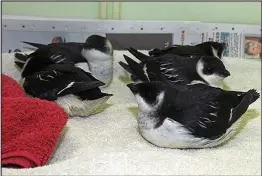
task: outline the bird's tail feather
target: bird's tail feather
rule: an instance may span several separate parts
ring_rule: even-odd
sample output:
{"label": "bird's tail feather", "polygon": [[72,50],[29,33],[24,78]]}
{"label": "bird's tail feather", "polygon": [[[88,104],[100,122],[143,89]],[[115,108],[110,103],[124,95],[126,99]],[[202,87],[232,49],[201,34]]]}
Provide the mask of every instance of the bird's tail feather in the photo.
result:
{"label": "bird's tail feather", "polygon": [[122,67],[128,72],[132,75],[136,75],[134,73],[127,64],[121,61],[117,63],[121,64],[119,65]]}
{"label": "bird's tail feather", "polygon": [[149,56],[157,56],[162,55],[168,53],[171,49],[172,51],[172,49],[175,45],[162,49],[156,48],[148,52]]}
{"label": "bird's tail feather", "polygon": [[127,62],[129,67],[132,71],[132,72],[136,77],[142,81],[149,81],[149,80],[145,74],[144,69],[143,71],[143,66],[136,62],[127,56],[125,54],[124,57],[126,61]]}
{"label": "bird's tail feather", "polygon": [[260,96],[260,95],[256,90],[252,89],[245,93],[245,94],[241,101],[232,111],[232,117],[230,122],[230,126],[231,125],[239,119],[247,110],[250,104],[251,104],[257,100]]}
{"label": "bird's tail feather", "polygon": [[152,50],[147,53],[151,56],[156,56],[162,54],[163,51],[160,49],[156,48]]}
{"label": "bird's tail feather", "polygon": [[28,58],[26,54],[16,53],[14,55],[15,57],[14,62],[21,70],[26,62],[27,58]]}
{"label": "bird's tail feather", "polygon": [[103,93],[102,92],[102,97],[105,97],[103,96],[108,97],[114,96],[112,95],[114,94]]}
{"label": "bird's tail feather", "polygon": [[38,48],[45,46],[47,46],[45,44],[35,43],[24,41],[21,42],[32,46]]}
{"label": "bird's tail feather", "polygon": [[148,61],[147,60],[149,56],[146,55],[142,53],[131,47],[126,49],[139,60],[142,62]]}

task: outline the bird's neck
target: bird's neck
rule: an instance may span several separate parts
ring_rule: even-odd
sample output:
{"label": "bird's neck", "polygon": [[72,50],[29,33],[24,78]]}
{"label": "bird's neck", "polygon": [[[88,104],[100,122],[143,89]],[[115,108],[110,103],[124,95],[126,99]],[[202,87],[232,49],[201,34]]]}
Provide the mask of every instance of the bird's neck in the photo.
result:
{"label": "bird's neck", "polygon": [[158,120],[155,114],[153,113],[148,113],[141,111],[138,114],[138,124],[141,129],[151,129],[155,127],[158,122]]}
{"label": "bird's neck", "polygon": [[202,61],[201,60],[200,58],[197,62],[196,60],[195,68],[196,74],[199,79],[203,80],[203,82],[209,84],[207,79],[206,78],[206,74],[205,76],[202,70],[204,66]]}
{"label": "bird's neck", "polygon": [[108,54],[98,50],[94,49],[82,49],[82,52],[81,53],[84,58],[89,62],[101,62],[109,60],[107,59],[112,59],[112,55]]}
{"label": "bird's neck", "polygon": [[82,52],[82,56],[87,60],[90,70],[94,77],[103,82],[107,85],[106,86],[112,81],[113,71],[113,57],[110,55],[94,49],[86,50],[88,49],[83,49]]}

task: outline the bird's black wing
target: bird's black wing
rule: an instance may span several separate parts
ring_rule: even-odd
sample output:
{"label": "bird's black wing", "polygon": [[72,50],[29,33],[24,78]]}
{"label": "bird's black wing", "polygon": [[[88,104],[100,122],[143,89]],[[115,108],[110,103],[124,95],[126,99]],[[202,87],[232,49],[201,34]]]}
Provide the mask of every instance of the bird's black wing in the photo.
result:
{"label": "bird's black wing", "polygon": [[[191,83],[192,79],[191,81],[189,74],[192,69],[195,69],[194,67],[190,68],[188,65],[187,60],[190,60],[184,58],[180,56],[168,54],[169,55],[165,55],[157,57],[148,57],[147,55],[147,59],[143,60],[143,64],[137,62],[133,60],[129,57],[125,55],[124,54],[125,61],[126,59],[127,64],[121,63],[119,63],[122,67],[130,73],[135,76],[142,81],[163,81],[163,75],[173,84],[181,84],[185,85]],[[140,61],[143,56],[139,57],[141,53],[136,50],[132,49],[129,50],[137,57]]]}
{"label": "bird's black wing", "polygon": [[[174,91],[170,91],[166,92],[166,99],[163,103],[162,107],[163,107],[162,111],[163,117],[168,117],[171,121],[175,121],[181,124],[190,131],[193,136],[201,138],[211,139],[215,139],[221,137],[224,133],[228,126],[228,117],[230,113],[230,108],[225,107],[220,107],[222,106],[219,102],[215,101],[217,96],[219,95],[219,92],[211,89],[207,92],[202,92],[201,87],[197,87],[193,89],[187,86],[186,85],[187,89],[175,88],[178,86],[172,86],[175,87]],[[222,108],[225,114],[226,112],[228,116],[222,116],[221,118],[219,111]],[[175,92],[175,95],[171,95]]]}
{"label": "bird's black wing", "polygon": [[21,73],[22,77],[25,77],[36,72],[40,71],[45,67],[51,64],[74,64],[75,62],[71,60],[72,56],[69,51],[63,48],[57,47],[48,46],[48,45],[38,49],[34,52],[28,55],[27,58],[26,62],[23,67]]}
{"label": "bird's black wing", "polygon": [[146,63],[147,71],[148,69],[148,74],[152,74],[156,73],[156,70],[158,70],[173,84],[180,84],[185,85],[191,83],[191,81],[192,81],[188,75],[192,70],[187,69],[189,68],[185,61],[186,61],[183,57],[175,55],[164,55],[155,58]]}
{"label": "bird's black wing", "polygon": [[[155,63],[157,62],[150,62],[155,59],[154,58],[146,55],[131,47],[126,49],[139,60],[142,62],[138,63],[134,61],[130,58],[128,56],[124,55],[126,62],[127,60],[128,66],[122,64],[124,63],[119,63],[122,67],[128,71],[136,80],[136,77],[142,81],[157,81],[161,80],[161,78],[159,72],[159,66]],[[148,65],[149,63],[149,67],[148,69]]]}
{"label": "bird's black wing", "polygon": [[[168,79],[174,83],[182,82],[187,82],[186,79],[185,75],[182,75],[181,69],[185,67],[185,61],[178,56],[169,54],[160,56],[158,57],[151,57],[144,54],[140,52],[133,48],[126,49],[139,60],[141,61],[141,63],[137,63],[127,56],[124,56],[130,68],[137,68],[136,71],[132,70],[138,75],[136,75],[140,80],[145,81],[149,79],[151,81],[155,81],[159,80],[159,74],[158,69],[162,73],[167,76]],[[178,71],[178,69],[180,73],[178,76]],[[176,69],[173,68],[176,67]],[[148,79],[145,78],[148,77]]]}
{"label": "bird's black wing", "polygon": [[184,45],[186,46],[178,45],[174,45],[167,48],[161,49],[156,48],[151,51],[149,51],[149,55],[152,56],[160,56],[166,54],[172,54],[182,56],[188,56],[186,57],[195,56],[202,56],[206,55],[201,48],[194,46]]}
{"label": "bird's black wing", "polygon": [[184,94],[176,95],[178,96],[175,103],[181,108],[174,117],[176,121],[177,121],[183,124],[194,133],[194,135],[198,137],[202,137],[210,139],[219,141],[223,141],[223,138],[226,138],[229,133],[234,132],[235,128],[236,127],[230,128],[247,110],[250,104],[257,100],[260,95],[256,91],[252,89],[247,92],[227,91],[217,88],[210,87],[203,84],[195,85],[187,86],[189,90],[185,90]]}
{"label": "bird's black wing", "polygon": [[61,43],[54,43],[44,44],[31,42],[23,41],[21,42],[29,45],[30,45],[34,47],[39,48],[49,45],[50,46],[55,46],[70,47],[75,47],[79,48],[80,47],[82,48],[84,44],[84,43],[73,42]]}
{"label": "bird's black wing", "polygon": [[56,100],[60,96],[71,94],[75,94],[80,92],[97,88],[104,85],[104,83],[98,80],[97,80],[88,73],[85,72],[81,69],[74,66],[70,64],[53,64],[40,71],[35,73],[29,76],[25,77],[24,85],[23,86],[26,92],[36,97],[48,100]]}
{"label": "bird's black wing", "polygon": [[164,49],[155,48],[152,50],[148,52],[149,56],[159,56],[165,54],[171,53],[174,46],[169,46],[171,47],[162,48]]}

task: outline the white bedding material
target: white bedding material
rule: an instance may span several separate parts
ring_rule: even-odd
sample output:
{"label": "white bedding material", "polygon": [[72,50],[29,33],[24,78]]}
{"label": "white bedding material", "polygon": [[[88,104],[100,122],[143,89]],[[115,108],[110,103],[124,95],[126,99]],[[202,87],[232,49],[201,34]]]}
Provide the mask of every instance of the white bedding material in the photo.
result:
{"label": "white bedding material", "polygon": [[[115,69],[113,82],[107,91],[114,94],[107,102],[113,105],[109,107],[103,112],[88,118],[70,118],[67,124],[67,130],[52,158],[48,164],[42,167],[27,169],[3,169],[3,175],[97,175],[101,174],[106,175],[126,174],[133,175],[143,174],[148,175],[205,175],[260,175],[261,171],[261,99],[259,99],[249,108],[256,108],[259,114],[256,118],[249,120],[248,123],[240,133],[226,144],[218,148],[197,150],[164,149],[156,147],[149,143],[140,136],[138,132],[136,118],[128,109],[137,106],[131,93],[124,83],[119,80],[119,75],[125,75],[123,69],[119,66],[118,61],[123,60],[123,52],[127,55],[131,56],[128,52],[122,51],[115,51]],[[225,58],[226,67],[230,70],[231,75],[226,81],[227,85],[232,89],[245,91],[249,89],[254,88],[261,92],[261,62],[257,60],[249,60],[229,58]],[[19,81],[19,71],[13,66],[13,54],[3,54],[2,58],[3,72]]]}

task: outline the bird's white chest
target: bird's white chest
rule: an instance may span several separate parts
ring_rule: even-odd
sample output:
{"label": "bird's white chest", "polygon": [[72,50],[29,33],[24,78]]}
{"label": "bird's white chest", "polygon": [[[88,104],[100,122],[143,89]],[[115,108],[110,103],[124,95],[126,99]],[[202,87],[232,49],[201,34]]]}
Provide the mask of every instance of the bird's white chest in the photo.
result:
{"label": "bird's white chest", "polygon": [[111,59],[107,59],[109,60],[101,61],[93,61],[89,62],[89,66],[92,73],[97,79],[103,82],[107,85],[111,82],[113,74],[113,60]]}
{"label": "bird's white chest", "polygon": [[189,131],[180,124],[168,118],[164,120],[163,124],[159,127],[158,128],[154,128],[154,127],[157,122],[154,117],[144,113],[140,112],[138,118],[138,123],[141,134],[145,139],[151,143],[155,144],[156,146],[172,148],[186,148],[191,145],[195,138],[191,135]]}
{"label": "bird's white chest", "polygon": [[110,98],[109,96],[105,96],[101,98],[94,100],[82,100],[78,97],[74,95],[70,94],[71,95],[66,95],[58,98],[55,102],[61,107],[65,110],[65,112],[69,114],[71,116],[76,116],[87,117],[93,114],[95,114],[98,109],[104,106],[104,103]]}
{"label": "bird's white chest", "polygon": [[144,113],[140,112],[138,116],[138,121],[139,129],[141,134],[146,140],[155,145],[160,147],[173,148],[202,148],[213,147],[218,145],[224,142],[230,138],[234,133],[236,129],[237,123],[233,125],[227,130],[225,134],[218,138],[219,139],[211,140],[206,138],[196,137],[186,128],[181,124],[169,118],[165,119],[162,125],[157,128],[153,128],[157,122],[154,117]]}
{"label": "bird's white chest", "polygon": [[97,50],[91,49],[93,50],[84,50],[86,49],[82,50],[82,55],[87,59],[90,70],[91,71],[93,76],[106,84],[104,87],[108,86],[111,83],[113,75],[113,56],[101,52]]}

